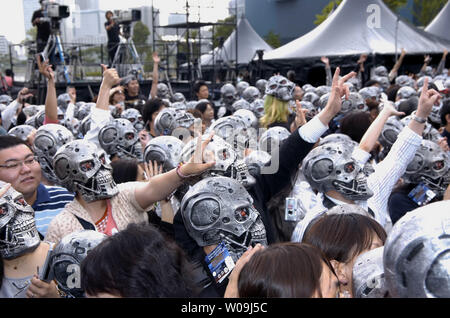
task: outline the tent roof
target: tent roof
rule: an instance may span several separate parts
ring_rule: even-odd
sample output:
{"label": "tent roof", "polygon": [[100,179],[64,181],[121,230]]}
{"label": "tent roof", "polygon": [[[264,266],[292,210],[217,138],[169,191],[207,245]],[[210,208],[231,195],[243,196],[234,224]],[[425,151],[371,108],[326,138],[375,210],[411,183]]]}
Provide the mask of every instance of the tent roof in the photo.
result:
{"label": "tent roof", "polygon": [[[263,50],[266,52],[273,50],[256,32],[249,23],[246,18],[243,17],[239,19],[237,26],[238,58],[238,64],[246,64],[252,61],[257,50]],[[201,55],[200,60],[202,66],[213,65],[213,57],[216,61],[221,60],[225,63],[234,63],[236,59],[236,30],[234,30],[224,43],[221,48],[216,48],[207,54]]]}
{"label": "tent roof", "polygon": [[425,29],[425,31],[434,35],[438,36],[442,38],[450,41],[450,1],[447,2],[447,3],[441,11]]}
{"label": "tent roof", "polygon": [[[442,53],[445,47],[450,48],[450,42],[431,36],[421,31],[401,20],[386,6],[382,0],[344,0],[336,10],[320,25],[305,35],[287,44],[264,55],[264,60],[289,59],[295,59],[311,57],[357,55],[364,53],[389,54],[395,54],[395,45],[397,21],[398,19],[398,34],[397,49],[398,53],[403,47],[409,54]],[[379,14],[379,25],[374,27],[369,26],[378,10]],[[376,7],[375,14],[372,8]]]}

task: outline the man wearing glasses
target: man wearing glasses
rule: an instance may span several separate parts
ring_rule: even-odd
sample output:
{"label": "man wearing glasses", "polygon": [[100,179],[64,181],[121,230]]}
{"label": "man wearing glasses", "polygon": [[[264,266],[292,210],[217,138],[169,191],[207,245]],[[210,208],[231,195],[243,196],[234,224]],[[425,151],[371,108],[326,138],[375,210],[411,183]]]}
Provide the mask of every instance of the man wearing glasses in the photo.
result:
{"label": "man wearing glasses", "polygon": [[32,206],[35,212],[36,225],[41,236],[45,236],[50,221],[63,209],[65,205],[73,200],[74,196],[64,188],[53,186],[46,186],[41,183],[41,167],[30,147],[22,140],[13,136],[8,135],[6,136],[0,136],[0,180],[11,184],[14,189],[23,194],[24,198],[28,204]]}

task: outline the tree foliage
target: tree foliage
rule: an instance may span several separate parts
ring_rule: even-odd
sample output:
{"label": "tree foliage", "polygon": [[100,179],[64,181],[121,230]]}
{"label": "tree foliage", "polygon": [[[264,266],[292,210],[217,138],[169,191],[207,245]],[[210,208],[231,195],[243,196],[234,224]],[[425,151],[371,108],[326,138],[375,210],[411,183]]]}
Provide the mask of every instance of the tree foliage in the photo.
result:
{"label": "tree foliage", "polygon": [[[333,10],[339,6],[342,1],[343,0],[335,0],[331,1],[323,8],[321,13],[316,15],[316,19],[314,22],[315,25],[320,25],[330,14]],[[392,11],[396,12],[407,4],[408,0],[383,0],[384,2]],[[429,2],[427,1],[420,1],[416,0],[414,1],[423,2]],[[446,2],[446,0],[442,1]]]}
{"label": "tree foliage", "polygon": [[272,30],[264,37],[264,39],[273,49],[277,48],[281,46],[281,42],[280,37],[277,33],[276,35]]}
{"label": "tree foliage", "polygon": [[[213,42],[214,47],[218,47],[221,39],[225,40],[231,35],[235,28],[236,17],[234,15],[226,18],[222,20],[218,20],[218,23],[231,23],[234,25],[221,25],[215,26],[214,33],[214,44]],[[212,28],[210,31],[212,32]]]}
{"label": "tree foliage", "polygon": [[132,38],[134,43],[137,45],[143,45],[147,43],[147,39],[150,34],[151,33],[149,29],[145,24],[140,21],[139,21],[137,22],[136,22],[133,28],[133,34]]}
{"label": "tree foliage", "polygon": [[430,23],[446,4],[448,0],[430,0],[424,1],[414,0],[414,9],[413,14],[416,19],[421,26],[426,26]]}

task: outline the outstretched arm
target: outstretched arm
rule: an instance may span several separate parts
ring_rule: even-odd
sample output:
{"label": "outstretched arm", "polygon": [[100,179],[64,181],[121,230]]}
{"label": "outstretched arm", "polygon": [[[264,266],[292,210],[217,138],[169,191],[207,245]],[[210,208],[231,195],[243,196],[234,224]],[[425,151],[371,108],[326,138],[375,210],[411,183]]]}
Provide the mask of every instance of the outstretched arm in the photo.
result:
{"label": "outstretched arm", "polygon": [[327,59],[325,56],[321,58],[321,61],[325,64],[326,78],[326,84],[327,86],[331,86],[332,84],[332,75],[330,66],[328,57]]}
{"label": "outstretched arm", "polygon": [[55,78],[54,73],[51,66],[48,61],[41,61],[40,55],[37,55],[36,57],[39,70],[40,74],[41,74],[46,78],[47,82],[47,92],[45,104],[45,123],[58,123],[57,106],[57,100],[55,84]]}
{"label": "outstretched arm", "polygon": [[448,50],[446,48],[443,53],[442,59],[441,60],[436,70],[436,74],[434,75],[439,75],[443,73],[444,67],[445,69],[446,58],[448,54]]}
{"label": "outstretched arm", "polygon": [[390,73],[389,74],[389,81],[391,82],[396,78],[398,74],[398,70],[399,70],[403,62],[404,58],[406,54],[406,52],[403,48],[400,56],[397,62],[394,66]]}
{"label": "outstretched arm", "polygon": [[154,66],[153,64],[152,84],[150,94],[150,99],[155,99],[157,96],[157,87],[159,79],[159,73],[158,66],[159,68],[160,59],[157,53],[158,52],[153,52],[153,58]]}

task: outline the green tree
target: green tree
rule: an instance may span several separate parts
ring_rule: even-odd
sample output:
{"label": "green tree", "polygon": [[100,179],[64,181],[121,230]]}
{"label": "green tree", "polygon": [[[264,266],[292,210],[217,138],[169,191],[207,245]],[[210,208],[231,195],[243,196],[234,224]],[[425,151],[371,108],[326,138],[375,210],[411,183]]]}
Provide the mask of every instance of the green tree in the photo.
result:
{"label": "green tree", "polygon": [[275,34],[272,30],[264,37],[264,40],[273,48],[277,48],[281,46],[281,42],[279,34]]}
{"label": "green tree", "polygon": [[[320,25],[330,14],[333,10],[334,9],[338,7],[342,1],[343,0],[333,0],[335,1],[331,1],[323,8],[321,13],[316,15],[316,19],[314,22],[315,25]],[[408,0],[383,0],[386,5],[393,11],[396,12],[407,4]],[[445,0],[443,1],[446,2]],[[421,2],[423,1],[418,1]]]}
{"label": "green tree", "polygon": [[[236,18],[234,15],[226,18],[222,20],[218,20],[218,23],[230,23],[234,25],[219,25],[215,27],[214,32],[214,44],[213,42],[214,47],[218,47],[219,45],[220,38],[222,38],[225,40],[229,37],[234,30],[235,28]],[[212,32],[212,28],[210,31]]]}
{"label": "green tree", "polygon": [[148,27],[140,21],[137,21],[133,28],[133,33],[132,38],[135,44],[138,45],[143,45],[147,43],[147,41],[148,37],[151,33]]}
{"label": "green tree", "polygon": [[414,0],[414,4],[413,15],[421,26],[426,26],[430,23],[446,4],[448,0],[434,0],[422,1]]}

